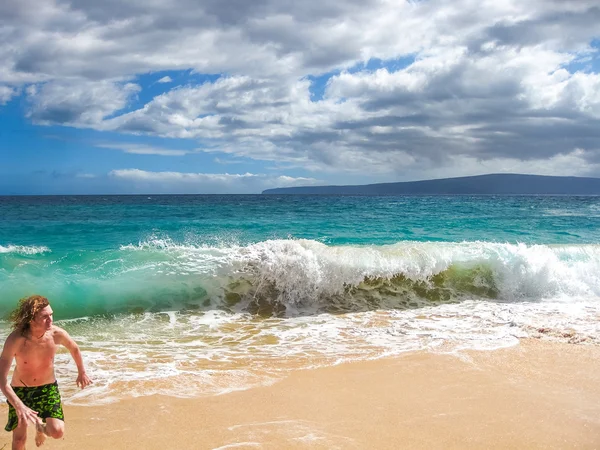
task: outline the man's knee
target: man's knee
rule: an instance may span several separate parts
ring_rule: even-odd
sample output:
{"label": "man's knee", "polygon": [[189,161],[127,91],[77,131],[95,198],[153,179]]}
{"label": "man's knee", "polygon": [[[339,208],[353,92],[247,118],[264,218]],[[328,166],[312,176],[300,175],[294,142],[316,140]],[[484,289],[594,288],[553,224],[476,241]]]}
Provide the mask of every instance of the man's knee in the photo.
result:
{"label": "man's knee", "polygon": [[59,439],[63,437],[64,433],[64,429],[60,428],[56,429],[49,430],[48,435],[53,438],[55,439]]}
{"label": "man's knee", "polygon": [[25,425],[20,425],[13,430],[13,444],[12,449],[24,449],[26,444],[27,436],[27,423],[23,424]]}
{"label": "man's knee", "polygon": [[55,439],[59,439],[63,437],[64,433],[64,430],[62,429],[56,429],[52,431],[51,430],[50,437],[51,437]]}
{"label": "man's knee", "polygon": [[46,434],[51,437],[55,439],[59,439],[63,437],[64,433],[64,422],[58,419],[47,419],[46,426]]}
{"label": "man's knee", "polygon": [[13,442],[15,443],[24,445],[25,444],[27,439],[27,435],[25,434],[21,435],[14,435],[13,438]]}
{"label": "man's knee", "polygon": [[13,442],[20,443],[25,443],[27,438],[27,435],[25,434],[23,435],[14,435],[13,438]]}

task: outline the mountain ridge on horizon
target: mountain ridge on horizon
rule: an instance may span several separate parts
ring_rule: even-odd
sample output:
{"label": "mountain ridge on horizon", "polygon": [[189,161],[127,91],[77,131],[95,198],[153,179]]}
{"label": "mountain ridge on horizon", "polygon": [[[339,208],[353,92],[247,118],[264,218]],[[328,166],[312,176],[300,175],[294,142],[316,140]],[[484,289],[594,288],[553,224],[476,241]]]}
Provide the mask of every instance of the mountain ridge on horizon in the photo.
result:
{"label": "mountain ridge on horizon", "polygon": [[443,195],[484,194],[545,195],[600,195],[600,178],[568,176],[557,176],[503,173],[415,181],[382,183],[359,185],[340,185],[308,186],[273,188],[262,191],[262,194],[273,194],[374,195]]}

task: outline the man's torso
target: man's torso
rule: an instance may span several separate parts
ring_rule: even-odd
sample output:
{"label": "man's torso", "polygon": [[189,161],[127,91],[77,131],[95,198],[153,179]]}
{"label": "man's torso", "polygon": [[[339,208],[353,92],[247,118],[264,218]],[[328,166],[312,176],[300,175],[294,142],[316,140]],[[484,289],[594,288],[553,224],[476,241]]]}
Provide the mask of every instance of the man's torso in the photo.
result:
{"label": "man's torso", "polygon": [[54,329],[50,329],[39,339],[34,336],[20,337],[19,338],[15,355],[16,365],[13,375],[11,385],[14,386],[38,386],[55,382],[54,362],[57,346],[54,335],[55,335]]}

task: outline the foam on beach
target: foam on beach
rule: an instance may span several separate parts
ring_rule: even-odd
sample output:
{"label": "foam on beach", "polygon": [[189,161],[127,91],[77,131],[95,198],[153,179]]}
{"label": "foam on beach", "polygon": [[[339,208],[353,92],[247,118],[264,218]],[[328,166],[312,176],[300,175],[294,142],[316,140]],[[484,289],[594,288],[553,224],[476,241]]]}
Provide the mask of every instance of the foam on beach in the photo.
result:
{"label": "foam on beach", "polygon": [[[6,311],[23,286],[51,297],[58,321],[79,341],[95,385],[80,392],[66,385],[65,400],[78,404],[94,404],[159,393],[179,397],[210,396],[275,382],[291,370],[328,366],[350,361],[375,359],[418,350],[451,353],[472,349],[490,350],[515,345],[521,338],[529,337],[581,344],[597,343],[600,336],[600,245],[535,245],[477,242],[438,243],[428,242],[400,242],[392,245],[332,246],[313,240],[269,240],[247,245],[227,244],[211,246],[151,239],[135,244],[123,244],[117,249],[87,252],[15,254],[1,260],[2,306]],[[61,379],[75,376],[68,354],[59,354],[56,366]]]}

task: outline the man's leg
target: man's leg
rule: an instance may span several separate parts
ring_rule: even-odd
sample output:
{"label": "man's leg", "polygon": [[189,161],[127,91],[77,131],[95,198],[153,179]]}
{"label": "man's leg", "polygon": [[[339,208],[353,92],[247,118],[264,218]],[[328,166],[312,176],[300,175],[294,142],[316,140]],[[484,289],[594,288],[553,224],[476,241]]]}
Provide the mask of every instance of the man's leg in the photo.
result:
{"label": "man's leg", "polygon": [[64,430],[64,417],[62,409],[61,399],[57,384],[53,384],[44,386],[46,388],[41,396],[36,399],[38,410],[41,417],[45,417],[45,424],[41,420],[36,427],[36,444],[38,447],[43,444],[47,436],[57,439],[63,438]]}
{"label": "man's leg", "polygon": [[55,439],[59,439],[63,437],[64,431],[64,421],[60,419],[52,418],[47,418],[46,420],[45,433],[46,435]]}
{"label": "man's leg", "polygon": [[36,446],[40,447],[44,443],[47,435],[55,439],[59,439],[63,436],[64,432],[64,423],[62,420],[53,418],[47,418],[45,424],[40,422],[36,428],[36,436],[35,438]]}
{"label": "man's leg", "polygon": [[13,431],[12,450],[24,450],[27,438],[27,423],[25,422],[18,425]]}

